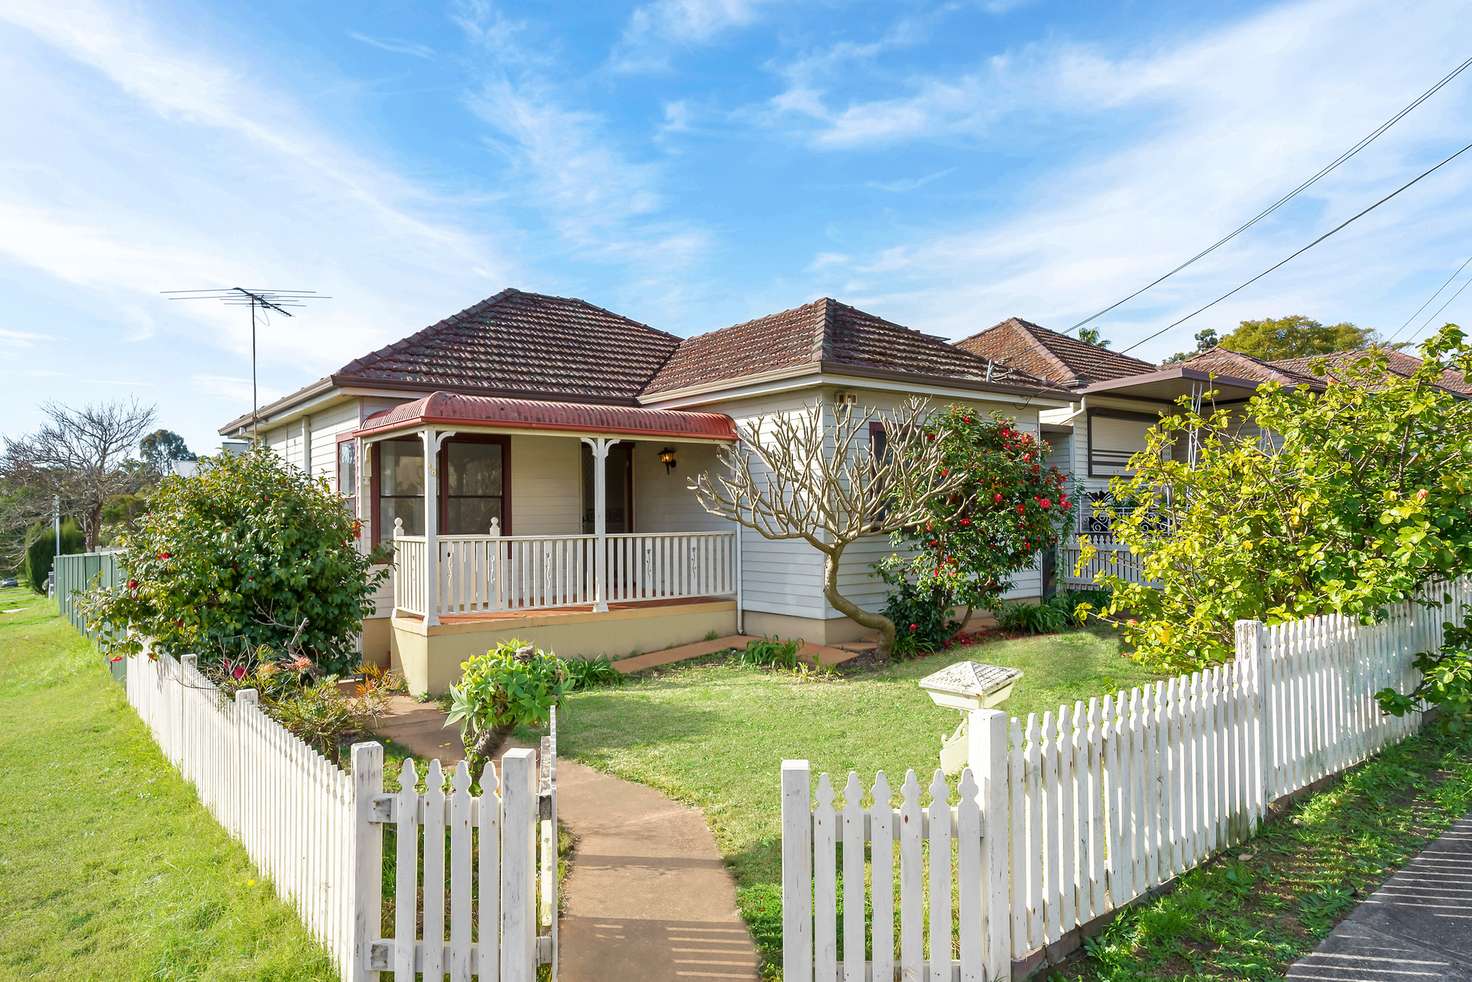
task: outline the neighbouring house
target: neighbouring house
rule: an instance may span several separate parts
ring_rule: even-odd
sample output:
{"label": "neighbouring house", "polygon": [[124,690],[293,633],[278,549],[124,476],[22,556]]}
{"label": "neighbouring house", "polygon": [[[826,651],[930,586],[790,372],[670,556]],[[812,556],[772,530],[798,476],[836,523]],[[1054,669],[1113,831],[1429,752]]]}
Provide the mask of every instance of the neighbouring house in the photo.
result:
{"label": "neighbouring house", "polygon": [[[1076,586],[1092,582],[1094,573],[1105,568],[1128,577],[1139,575],[1136,563],[1114,563],[1111,553],[1128,558],[1114,538],[1108,513],[1126,505],[1115,500],[1110,485],[1112,478],[1130,475],[1129,458],[1144,448],[1146,431],[1164,415],[1178,411],[1181,398],[1198,402],[1209,397],[1215,408],[1240,409],[1260,385],[1270,382],[1320,391],[1337,379],[1336,370],[1367,353],[1362,349],[1321,356],[1328,372],[1322,376],[1312,371],[1318,357],[1269,361],[1218,347],[1178,363],[1158,366],[1014,317],[954,344],[980,357],[1025,371],[1072,394],[1068,407],[1041,411],[1041,431],[1052,447],[1050,462],[1068,475],[1083,493],[1077,495],[1075,528],[1100,552],[1100,558],[1080,575],[1072,572],[1079,551],[1075,545],[1059,549],[1058,580]],[[1388,371],[1408,377],[1420,366],[1420,359],[1398,351],[1386,351]],[[1460,374],[1449,370],[1443,377],[1442,387],[1462,397],[1472,397],[1472,388]],[[1188,438],[1170,451],[1189,460],[1192,449]],[[1051,570],[1044,561],[1045,578]]]}
{"label": "neighbouring house", "polygon": [[[502,639],[516,636],[568,655],[619,655],[742,631],[831,643],[857,639],[861,629],[828,605],[822,590],[822,556],[802,541],[770,541],[705,512],[686,485],[690,474],[715,467],[717,447],[737,440],[738,425],[765,415],[803,411],[848,402],[887,408],[915,395],[1007,414],[1024,430],[1039,433],[1039,414],[1066,413],[1076,397],[1052,381],[827,298],[696,337],[680,338],[585,302],[507,289],[224,426],[220,433],[239,438],[252,433],[289,461],[329,480],[362,522],[363,547],[392,546],[397,560],[362,634],[365,657],[392,662],[416,692],[441,692],[458,676],[460,661]],[[845,594],[873,610],[883,605],[887,588],[870,571],[889,543],[880,538],[850,547],[841,579]],[[1010,596],[1037,597],[1043,586],[1037,569],[1018,577]]]}

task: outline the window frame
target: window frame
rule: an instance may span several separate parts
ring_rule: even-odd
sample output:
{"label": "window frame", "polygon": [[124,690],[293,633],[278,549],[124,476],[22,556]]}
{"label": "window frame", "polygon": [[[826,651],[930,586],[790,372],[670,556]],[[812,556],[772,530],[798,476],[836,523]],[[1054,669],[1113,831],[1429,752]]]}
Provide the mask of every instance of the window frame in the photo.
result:
{"label": "window frame", "polygon": [[[502,448],[502,503],[501,534],[512,535],[511,440],[507,434],[459,434],[448,438],[441,443],[437,461],[437,526],[443,535],[448,515],[448,447],[452,442],[469,443],[499,443]],[[417,436],[397,437],[373,442],[367,455],[371,462],[370,492],[373,541],[375,546],[393,541],[391,532],[384,529],[381,519],[382,486],[382,446],[386,443],[398,441],[419,443],[422,452],[422,438]],[[422,498],[422,495],[395,495],[389,497]],[[455,497],[495,497],[491,496],[462,496]]]}

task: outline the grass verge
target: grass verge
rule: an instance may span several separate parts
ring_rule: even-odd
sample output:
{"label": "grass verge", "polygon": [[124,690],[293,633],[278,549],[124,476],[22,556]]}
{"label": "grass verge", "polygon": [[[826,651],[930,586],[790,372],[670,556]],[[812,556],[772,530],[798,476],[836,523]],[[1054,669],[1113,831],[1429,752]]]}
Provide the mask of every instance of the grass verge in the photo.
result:
{"label": "grass verge", "polygon": [[1208,865],[1185,874],[1170,893],[1126,911],[1086,946],[1086,957],[1052,974],[1055,979],[1102,980],[1170,979],[1193,980],[1279,979],[1288,965],[1311,950],[1351,908],[1431,840],[1472,809],[1472,734],[1453,735],[1429,730],[1349,772],[1328,787],[1300,801],[1244,845]]}
{"label": "grass verge", "polygon": [[192,790],[163,759],[93,647],[55,614],[55,606],[25,590],[0,589],[0,610],[20,611],[0,614],[0,759],[4,759],[4,807],[0,816],[0,978],[329,980],[338,976],[329,959],[251,865],[246,856],[199,804]]}
{"label": "grass verge", "polygon": [[920,678],[963,658],[1020,668],[1026,673],[1004,708],[1016,714],[1055,709],[1062,703],[1140,684],[1150,676],[1120,655],[1116,637],[1105,632],[1078,631],[1057,635],[994,642],[833,678],[802,679],[792,673],[759,671],[724,660],[675,666],[616,689],[597,689],[570,695],[558,717],[560,753],[628,780],[652,786],[676,799],[701,808],[737,881],[740,908],[771,971],[780,958],[780,763],[783,758],[808,758],[815,772],[829,771],[839,783],[850,768],[868,782],[882,768],[898,788],[908,767],[917,769],[923,786],[937,764],[940,740],[960,722],[956,711],[936,707],[916,683]]}

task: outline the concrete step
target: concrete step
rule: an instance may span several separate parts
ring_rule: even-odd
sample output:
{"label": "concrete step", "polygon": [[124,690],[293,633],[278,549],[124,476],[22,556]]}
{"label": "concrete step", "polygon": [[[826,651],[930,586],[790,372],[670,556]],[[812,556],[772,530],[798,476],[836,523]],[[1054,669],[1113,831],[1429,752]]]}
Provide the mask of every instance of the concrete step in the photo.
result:
{"label": "concrete step", "polygon": [[725,637],[692,643],[614,660],[612,664],[616,670],[625,675],[665,665],[702,657],[731,648],[744,648],[754,637],[742,635],[731,635]]}

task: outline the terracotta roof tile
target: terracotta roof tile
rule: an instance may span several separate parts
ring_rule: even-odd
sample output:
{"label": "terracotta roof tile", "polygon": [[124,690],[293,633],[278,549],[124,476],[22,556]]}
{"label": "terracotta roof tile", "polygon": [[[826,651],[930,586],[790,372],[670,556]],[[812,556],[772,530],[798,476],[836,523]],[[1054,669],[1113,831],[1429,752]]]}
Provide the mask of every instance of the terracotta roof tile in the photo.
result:
{"label": "terracotta roof tile", "polygon": [[582,301],[507,289],[400,341],[346,364],[332,376],[338,384],[360,383],[522,395],[631,404],[645,383],[677,347],[678,338]]}
{"label": "terracotta roof tile", "polygon": [[[1341,368],[1368,354],[1371,349],[1361,348],[1326,355],[1277,360],[1271,363],[1281,369],[1316,378],[1311,366],[1321,359],[1325,362],[1329,378],[1334,378],[1336,368]],[[1418,370],[1422,362],[1419,358],[1400,351],[1384,350],[1388,370],[1399,376],[1408,377]],[[1458,395],[1472,397],[1472,386],[1462,374],[1448,369],[1442,376],[1439,386]]]}
{"label": "terracotta roof tile", "polygon": [[1283,385],[1302,386],[1318,389],[1324,388],[1323,380],[1312,375],[1241,353],[1215,347],[1182,363],[1188,367],[1221,375],[1260,383],[1275,382]]}
{"label": "terracotta roof tile", "polygon": [[1089,384],[1156,371],[1156,365],[1045,328],[1021,318],[1013,317],[977,334],[955,342],[956,346],[982,357],[1010,365],[1066,388],[1081,388]]}
{"label": "terracotta roof tile", "polygon": [[1034,388],[1042,386],[1040,379],[1025,372],[993,364],[986,359],[948,344],[944,339],[912,330],[827,297],[808,304],[684,340],[646,388],[646,395],[808,366],[827,371],[860,370],[978,384],[986,383]]}

